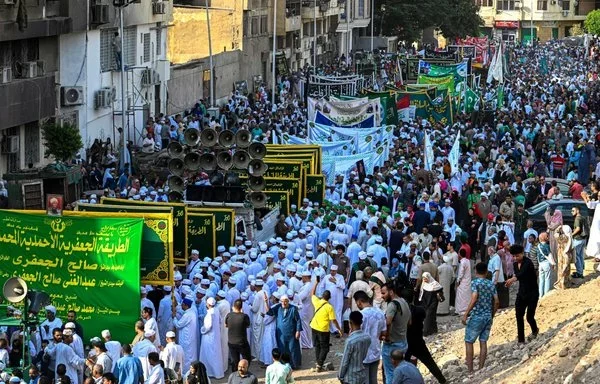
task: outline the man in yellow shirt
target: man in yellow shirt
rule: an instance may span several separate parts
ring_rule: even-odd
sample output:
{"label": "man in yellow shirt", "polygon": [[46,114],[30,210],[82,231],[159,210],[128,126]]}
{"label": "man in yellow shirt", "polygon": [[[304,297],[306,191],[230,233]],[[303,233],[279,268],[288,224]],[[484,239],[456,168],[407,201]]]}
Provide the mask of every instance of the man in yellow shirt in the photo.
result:
{"label": "man in yellow shirt", "polygon": [[334,308],[329,302],[332,294],[327,290],[324,291],[321,299],[316,296],[316,288],[320,281],[320,277],[318,275],[316,281],[312,289],[311,296],[311,300],[315,311],[310,324],[313,336],[313,344],[315,349],[316,359],[316,368],[310,369],[314,372],[322,372],[325,370],[323,367],[327,355],[329,351],[330,339],[330,322],[333,322],[340,336],[342,335],[342,330],[336,318]]}

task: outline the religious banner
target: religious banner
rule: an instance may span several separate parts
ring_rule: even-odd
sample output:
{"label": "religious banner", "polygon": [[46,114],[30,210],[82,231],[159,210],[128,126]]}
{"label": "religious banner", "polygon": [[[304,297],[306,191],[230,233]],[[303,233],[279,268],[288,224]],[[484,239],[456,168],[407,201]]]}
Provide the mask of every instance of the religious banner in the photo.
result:
{"label": "religious banner", "polygon": [[264,162],[271,161],[285,161],[289,160],[294,161],[300,161],[302,164],[302,172],[305,174],[314,173],[320,163],[317,162],[315,153],[290,152],[287,154],[270,154],[263,159]]}
{"label": "religious banner", "polygon": [[322,149],[319,145],[306,144],[289,146],[291,145],[266,144],[267,152],[267,157],[291,156],[290,159],[294,159],[295,154],[304,155],[308,154],[312,155],[313,161],[311,164],[311,174],[317,174],[321,172]]}
{"label": "religious banner", "polygon": [[188,213],[187,217],[186,245],[189,255],[192,249],[198,250],[201,258],[207,257],[212,258],[215,256],[217,248],[216,239],[216,229],[215,216],[207,213],[192,213]]}
{"label": "religious banner", "polygon": [[[26,281],[30,290],[43,291],[50,295],[53,304],[57,309],[57,317],[66,319],[68,310],[76,311],[78,321],[89,335],[99,335],[103,329],[109,329],[115,340],[130,340],[132,326],[140,317],[140,254],[144,219],[121,214],[117,217],[81,217],[76,213],[64,211],[62,217],[48,217],[45,211],[2,211],[0,219],[0,276],[1,282],[16,275]],[[169,229],[162,227],[156,230],[166,237]]]}
{"label": "religious banner", "polygon": [[418,80],[418,84],[435,84],[438,89],[447,89],[452,90],[452,93],[454,93],[454,77],[451,73],[450,75],[441,76],[419,75]]}
{"label": "religious banner", "polygon": [[[75,212],[79,212],[82,217],[89,217],[91,212],[103,212],[108,214],[104,215],[93,214],[95,216],[110,217],[114,213],[128,213],[135,214],[132,216],[143,218],[144,224],[142,236],[140,268],[141,274],[141,282],[145,285],[173,285],[173,240],[172,207],[123,206],[119,205],[93,204],[77,203]],[[168,229],[166,236],[160,236],[163,232],[158,230],[159,225],[161,228],[166,225]]]}
{"label": "religious banner", "polygon": [[410,98],[410,112],[415,114],[410,116],[411,119],[424,119],[433,124],[438,122],[444,125],[452,124],[453,118],[452,104],[449,95],[446,95],[446,97],[440,96],[435,99],[430,98],[427,92],[399,92],[397,98],[404,98],[407,94]]}
{"label": "religious banner", "polygon": [[289,203],[297,206],[301,205],[302,196],[304,192],[302,179],[298,180],[299,179],[273,178],[265,178],[265,190],[271,191],[275,191],[280,192],[285,191],[289,192]]}
{"label": "religious banner", "polygon": [[323,153],[330,155],[347,155],[350,151],[353,144],[352,140],[332,141],[311,140],[307,138],[302,138],[285,133],[281,135],[282,139],[281,142],[288,145],[305,144],[311,144],[321,146]]}
{"label": "religious banner", "polygon": [[266,205],[270,210],[279,209],[280,213],[286,216],[289,216],[290,201],[289,199],[290,193],[286,191],[261,191],[266,194],[268,199]]}
{"label": "religious banner", "polygon": [[339,116],[335,121],[318,110],[315,115],[314,121],[319,124],[330,126],[349,128],[360,128],[371,127],[375,126],[375,113],[361,115],[343,116]]}
{"label": "religious banner", "polygon": [[380,143],[386,139],[390,139],[395,126],[391,125],[379,127],[365,128],[348,128],[334,127],[308,122],[308,135],[310,140],[330,140],[332,141],[353,139],[354,148],[350,153],[355,154],[367,151],[371,151]]}
{"label": "religious banner", "polygon": [[184,265],[188,257],[186,253],[185,236],[186,231],[185,228],[185,213],[186,205],[182,203],[149,202],[102,197],[101,200],[101,204],[116,205],[132,205],[145,206],[149,207],[153,206],[158,207],[172,207],[173,211],[173,259],[175,264],[180,265]]}
{"label": "religious banner", "polygon": [[214,215],[215,223],[215,233],[217,245],[222,245],[226,247],[233,245],[236,236],[235,211],[234,209],[206,207],[199,207],[189,206],[187,209],[187,213],[202,213]]}
{"label": "religious banner", "polygon": [[337,101],[322,99],[308,98],[308,120],[313,121],[317,119],[317,111],[338,125],[349,125],[345,123],[350,119],[353,121],[360,121],[366,119],[374,113],[375,118],[375,124],[378,125],[381,123],[382,115],[381,107],[379,99],[367,99],[343,100]]}
{"label": "religious banner", "polygon": [[306,192],[305,197],[309,199],[312,202],[317,202],[322,203],[324,199],[325,193],[325,175],[305,175],[305,188]]}
{"label": "religious banner", "polygon": [[303,173],[303,162],[298,160],[277,160],[273,158],[264,157],[263,161],[268,165],[268,169],[264,176],[265,177],[293,178],[301,178]]}
{"label": "religious banner", "polygon": [[374,98],[378,99],[381,106],[382,116],[382,120],[383,124],[392,125],[398,124],[398,115],[397,110],[395,107],[395,97],[392,93],[388,92],[376,92],[368,91],[367,93],[368,97],[374,99]]}
{"label": "religious banner", "polygon": [[[410,80],[416,81],[423,68],[420,68],[419,63],[423,61],[417,57],[407,58],[407,80],[412,81]],[[434,64],[443,66],[446,65],[451,65],[456,64],[457,59],[445,59],[434,58],[430,59],[426,59],[428,64]]]}

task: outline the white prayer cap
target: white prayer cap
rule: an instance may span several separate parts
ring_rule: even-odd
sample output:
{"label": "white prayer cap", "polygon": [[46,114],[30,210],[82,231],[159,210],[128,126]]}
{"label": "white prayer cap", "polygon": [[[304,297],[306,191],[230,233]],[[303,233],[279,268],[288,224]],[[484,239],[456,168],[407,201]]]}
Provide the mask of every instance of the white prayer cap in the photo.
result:
{"label": "white prayer cap", "polygon": [[237,253],[237,247],[233,246],[230,246],[228,252],[229,250],[229,253],[233,254]]}
{"label": "white prayer cap", "polygon": [[[289,297],[285,294],[284,294],[279,297],[280,301],[287,300],[289,300]],[[275,294],[274,295],[275,297]]]}
{"label": "white prayer cap", "polygon": [[237,249],[239,251],[246,251],[246,247],[244,245],[240,245]]}
{"label": "white prayer cap", "polygon": [[216,304],[216,300],[214,298],[210,297],[211,298],[208,298],[206,302],[207,302],[208,305],[214,306]]}
{"label": "white prayer cap", "polygon": [[243,241],[243,238],[240,236],[236,236],[235,239],[235,241]]}
{"label": "white prayer cap", "polygon": [[277,269],[281,270],[281,265],[279,264],[274,264],[273,267],[273,269]]}
{"label": "white prayer cap", "polygon": [[69,322],[65,324],[64,328],[67,329],[76,329],[76,325],[73,322]]}
{"label": "white prayer cap", "polygon": [[183,279],[182,274],[178,271],[177,270],[174,274],[174,281],[181,281]]}
{"label": "white prayer cap", "polygon": [[219,245],[217,249],[218,254],[219,253],[222,253],[226,251],[226,250],[225,246],[221,245]]}
{"label": "white prayer cap", "polygon": [[171,331],[168,331],[165,336],[168,338],[175,338],[176,336],[175,332]]}
{"label": "white prayer cap", "polygon": [[298,232],[301,234],[306,234],[306,230],[304,229],[300,229]]}
{"label": "white prayer cap", "polygon": [[73,330],[69,329],[65,329],[64,331],[63,329],[63,336],[72,336],[73,334]]}
{"label": "white prayer cap", "polygon": [[333,271],[337,271],[338,270],[338,266],[334,264],[335,265],[332,265],[330,269]]}
{"label": "white prayer cap", "polygon": [[189,279],[185,279],[182,281],[182,285],[187,286],[191,286],[192,284],[191,280]]}
{"label": "white prayer cap", "polygon": [[273,254],[269,252],[269,253],[266,254],[266,258],[274,258]]}
{"label": "white prayer cap", "polygon": [[289,297],[293,297],[294,295],[294,293],[292,289],[287,289],[286,294]]}
{"label": "white prayer cap", "polygon": [[229,277],[228,283],[231,284],[236,285],[237,283],[236,279],[232,277],[230,279]]}
{"label": "white prayer cap", "polygon": [[254,260],[255,259],[257,258],[257,253],[255,251],[251,251],[249,254],[250,259]]}
{"label": "white prayer cap", "polygon": [[[110,337],[111,335],[109,330],[103,330],[101,333],[102,337],[105,338]],[[65,327],[66,329],[66,326]]]}
{"label": "white prayer cap", "polygon": [[338,254],[337,250],[335,249],[334,249],[330,251],[330,255],[332,255],[337,256]]}
{"label": "white prayer cap", "polygon": [[195,274],[193,278],[195,278],[202,279],[203,277],[202,273],[199,273],[199,272]]}
{"label": "white prayer cap", "polygon": [[206,279],[202,279],[200,283],[202,285],[210,285],[210,280]]}
{"label": "white prayer cap", "polygon": [[250,297],[249,296],[247,292],[242,292],[240,296],[241,300],[245,301],[246,300]]}
{"label": "white prayer cap", "polygon": [[290,265],[287,267],[287,271],[295,272],[296,270],[296,269],[295,265]]}
{"label": "white prayer cap", "polygon": [[[147,293],[147,289],[145,287],[141,287],[140,290],[141,294],[145,294]],[[45,309],[48,310],[48,308]],[[53,311],[56,312],[56,310]]]}
{"label": "white prayer cap", "polygon": [[311,244],[307,244],[305,247],[305,248],[307,251],[312,250],[313,250],[313,245]]}
{"label": "white prayer cap", "polygon": [[358,253],[358,256],[360,260],[365,260],[367,257],[367,253],[363,251],[362,251]]}
{"label": "white prayer cap", "polygon": [[242,269],[244,268],[244,264],[241,262],[235,262],[233,265],[238,268]]}
{"label": "white prayer cap", "polygon": [[307,251],[306,253],[306,257],[309,258],[310,258],[314,257],[314,253],[310,251]]}
{"label": "white prayer cap", "polygon": [[299,253],[294,253],[293,258],[296,261],[300,260],[301,256],[301,254]]}
{"label": "white prayer cap", "polygon": [[255,285],[258,286],[262,286],[264,285],[264,281],[261,279],[256,279],[255,281]]}
{"label": "white prayer cap", "polygon": [[229,252],[223,252],[222,258],[223,257],[231,257],[231,253]]}
{"label": "white prayer cap", "polygon": [[280,293],[276,291],[277,292],[275,292],[271,295],[278,299],[280,299],[281,295]]}
{"label": "white prayer cap", "polygon": [[367,251],[367,256],[374,256],[374,251]]}
{"label": "white prayer cap", "polygon": [[310,271],[306,270],[307,271],[302,272],[302,277],[311,277],[312,275]]}
{"label": "white prayer cap", "polygon": [[186,286],[188,285],[181,287],[181,291],[182,295],[187,295],[191,293],[192,292],[190,286]]}
{"label": "white prayer cap", "polygon": [[276,280],[281,281],[285,281],[285,277],[281,274],[279,273],[275,275],[276,279]]}
{"label": "white prayer cap", "polygon": [[326,248],[327,246],[325,242],[320,242],[318,245],[321,247]]}
{"label": "white prayer cap", "polygon": [[221,290],[220,289],[217,293],[217,296],[223,298],[227,297],[226,296],[226,295],[225,291]]}
{"label": "white prayer cap", "polygon": [[193,256],[194,254],[199,255],[199,251],[195,249],[193,249],[192,248],[191,253]]}
{"label": "white prayer cap", "polygon": [[148,338],[154,336],[155,336],[155,331],[151,329],[149,329],[145,331],[144,336],[144,337]]}
{"label": "white prayer cap", "polygon": [[246,240],[244,243],[245,246],[247,247],[251,247],[252,245],[252,241],[250,240]]}
{"label": "white prayer cap", "polygon": [[205,289],[200,287],[199,289],[198,287],[195,291],[196,294],[204,294],[204,295],[206,294],[206,290]]}
{"label": "white prayer cap", "polygon": [[292,234],[288,232],[286,235],[286,239],[288,240],[292,240],[293,238]]}
{"label": "white prayer cap", "polygon": [[268,248],[266,244],[261,244],[259,249],[260,249],[261,252],[266,252]]}
{"label": "white prayer cap", "polygon": [[170,292],[172,291],[172,287],[170,286],[163,286],[163,290],[166,292]]}

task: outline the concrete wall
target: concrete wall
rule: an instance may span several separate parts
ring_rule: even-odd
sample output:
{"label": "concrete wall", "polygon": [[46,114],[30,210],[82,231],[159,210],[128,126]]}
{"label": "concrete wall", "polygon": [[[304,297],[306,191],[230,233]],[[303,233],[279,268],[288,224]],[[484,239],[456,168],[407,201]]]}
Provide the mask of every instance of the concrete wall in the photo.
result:
{"label": "concrete wall", "polygon": [[[208,35],[206,13],[205,8],[191,8],[173,7],[173,26],[168,29],[169,38],[168,57],[173,64],[183,64],[195,60],[202,59],[209,56]],[[242,49],[243,31],[243,14],[241,1],[230,1],[223,4],[223,8],[219,8],[217,0],[212,2],[210,11],[211,36],[213,55],[224,52]]]}
{"label": "concrete wall", "polygon": [[171,67],[171,77],[167,84],[168,101],[167,106],[167,114],[176,114],[192,107],[196,101],[203,97],[203,72],[204,68],[208,68],[208,64],[199,61],[196,65],[177,66]]}

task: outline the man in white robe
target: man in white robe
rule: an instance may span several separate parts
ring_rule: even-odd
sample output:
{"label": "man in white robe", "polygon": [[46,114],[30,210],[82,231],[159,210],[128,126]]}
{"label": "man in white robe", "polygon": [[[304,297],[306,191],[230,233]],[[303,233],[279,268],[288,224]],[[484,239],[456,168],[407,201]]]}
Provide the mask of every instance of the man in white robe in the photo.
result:
{"label": "man in white robe", "polygon": [[[338,324],[343,324],[342,311],[343,313],[344,295],[345,283],[344,279],[341,275],[337,273],[338,266],[334,264],[330,269],[330,274],[326,275],[323,279],[324,285],[324,289],[329,291],[331,294],[331,298],[330,302],[335,310],[336,319],[338,322]],[[335,332],[337,330],[331,325],[331,332]]]}
{"label": "man in white robe", "polygon": [[172,286],[164,286],[163,289],[164,293],[164,297],[160,301],[157,315],[157,319],[161,345],[165,345],[166,341],[165,336],[167,332],[172,330],[173,328],[171,316],[172,310]]}
{"label": "man in white robe", "polygon": [[312,304],[311,297],[312,286],[311,279],[312,276],[310,271],[307,270],[302,273],[302,286],[295,297],[302,303],[299,306],[302,325],[302,330],[300,336],[301,349],[313,349],[312,336],[312,332],[310,324],[314,314],[314,308]]}
{"label": "man in white robe", "polygon": [[148,361],[148,354],[152,352],[158,352],[158,350],[154,344],[155,333],[151,330],[147,330],[144,334],[144,339],[135,344],[133,348],[132,352],[134,356],[140,359],[142,365],[142,369],[144,374],[144,379],[147,380],[152,367]]}
{"label": "man in white robe", "polygon": [[111,334],[109,330],[104,330],[100,333],[105,341],[105,346],[107,350],[107,353],[112,360],[113,364],[111,373],[112,371],[113,373],[116,366],[117,361],[121,358],[122,346],[120,342],[113,340]]}
{"label": "man in white robe", "polygon": [[253,315],[252,332],[251,352],[253,357],[258,358],[260,355],[261,346],[264,330],[264,315],[267,311],[267,307],[265,301],[265,295],[268,295],[264,289],[264,283],[262,279],[257,279],[255,282],[257,292],[254,297],[251,310]]}
{"label": "man in white robe", "polygon": [[172,315],[173,326],[176,328],[181,347],[182,347],[185,353],[182,371],[187,372],[192,362],[198,360],[198,334],[197,315],[196,311],[192,309],[192,301],[186,298],[182,300],[182,304],[181,305],[184,312],[181,318],[177,319]]}
{"label": "man in white robe", "polygon": [[[83,371],[85,362],[85,359],[79,357],[69,345],[72,341],[72,336],[74,332],[70,329],[63,330],[63,341],[47,347],[45,353],[49,355],[55,362],[55,366],[51,368],[56,372],[56,367],[60,364],[64,364],[66,368],[66,374],[71,380],[72,384],[80,384],[78,372]],[[59,382],[59,378],[57,374],[54,381]]]}
{"label": "man in white robe", "polygon": [[226,328],[225,321],[227,314],[231,312],[231,304],[225,299],[226,295],[225,291],[220,290],[217,294],[217,303],[216,308],[219,312],[219,320],[221,349],[223,365],[225,370],[229,367],[228,361],[229,357],[228,337],[228,333]]}
{"label": "man in white robe", "polygon": [[182,370],[184,363],[184,351],[182,347],[175,342],[176,334],[172,331],[168,331],[166,335],[166,339],[167,343],[163,350],[162,350],[160,354],[160,358],[164,363],[166,368],[172,369],[174,371],[179,374],[183,374]]}
{"label": "man in white robe", "polygon": [[221,343],[221,321],[219,311],[216,307],[216,300],[212,297],[207,299],[206,303],[208,308],[201,331],[203,341],[200,350],[200,361],[203,362],[206,368],[207,376],[219,379],[223,378],[226,367],[222,358]]}
{"label": "man in white robe", "polygon": [[142,311],[142,318],[144,322],[144,330],[146,331],[151,330],[155,332],[154,345],[158,348],[160,345],[160,336],[159,331],[158,324],[154,316],[155,315],[153,309],[146,306]]}
{"label": "man in white robe", "polygon": [[146,307],[151,308],[152,310],[152,316],[153,318],[156,314],[156,310],[154,305],[151,300],[150,301],[147,297],[147,290],[145,287],[141,287],[141,301],[140,299],[141,310],[142,310]]}
{"label": "man in white robe", "polygon": [[49,341],[53,340],[53,330],[56,328],[62,328],[63,323],[61,319],[56,316],[56,307],[52,306],[53,305],[49,305],[45,307],[46,313],[46,318],[40,325],[41,336],[42,340]]}

